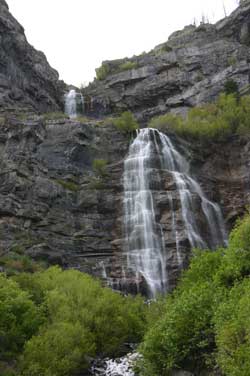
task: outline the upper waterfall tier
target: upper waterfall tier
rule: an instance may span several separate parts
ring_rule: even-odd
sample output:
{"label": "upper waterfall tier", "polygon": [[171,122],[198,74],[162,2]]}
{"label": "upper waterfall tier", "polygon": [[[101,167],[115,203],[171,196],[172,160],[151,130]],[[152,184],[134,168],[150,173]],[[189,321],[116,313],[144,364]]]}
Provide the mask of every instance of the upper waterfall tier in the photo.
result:
{"label": "upper waterfall tier", "polygon": [[[158,293],[167,291],[169,287],[167,268],[168,250],[164,234],[165,230],[155,210],[155,195],[162,187],[162,173],[172,177],[181,202],[181,215],[187,237],[189,241],[190,247],[211,248],[226,244],[227,238],[223,218],[219,206],[208,199],[203,192],[198,182],[191,177],[189,165],[185,158],[177,151],[168,137],[157,130],[146,128],[138,131],[137,137],[130,146],[129,153],[124,163],[124,221],[126,249],[128,269],[135,275],[138,285],[142,278],[146,283],[149,296],[154,296]],[[174,206],[173,195],[173,190],[167,189],[165,193],[167,197],[169,209],[172,220],[172,233],[175,239],[176,256],[180,268],[182,268],[182,256],[180,250],[180,235],[178,231],[176,210]],[[197,213],[200,213],[199,219]]]}
{"label": "upper waterfall tier", "polygon": [[77,116],[78,115],[83,113],[84,109],[84,100],[82,94],[76,92],[76,90],[72,89],[66,94],[65,95],[65,113],[72,119],[76,118]]}

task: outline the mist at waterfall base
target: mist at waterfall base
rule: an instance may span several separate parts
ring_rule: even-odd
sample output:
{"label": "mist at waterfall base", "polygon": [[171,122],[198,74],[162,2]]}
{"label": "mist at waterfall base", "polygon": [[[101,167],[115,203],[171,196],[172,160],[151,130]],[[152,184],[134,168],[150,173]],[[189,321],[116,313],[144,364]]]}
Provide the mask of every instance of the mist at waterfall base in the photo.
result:
{"label": "mist at waterfall base", "polygon": [[[127,262],[127,267],[134,276],[139,292],[142,278],[146,284],[149,297],[154,297],[159,293],[163,293],[169,291],[169,280],[167,270],[167,262],[168,250],[165,244],[164,229],[155,212],[155,194],[162,184],[161,175],[165,171],[170,175],[175,183],[181,206],[181,214],[190,247],[207,248],[214,248],[227,244],[227,236],[221,211],[218,205],[210,201],[203,192],[199,184],[190,174],[190,167],[186,159],[176,150],[169,137],[155,129],[146,128],[138,131],[137,136],[130,146],[128,155],[124,163],[124,220]],[[179,268],[183,268],[183,255],[180,251],[180,239],[173,202],[177,199],[174,195],[174,191],[166,191],[171,213],[172,233],[175,239],[176,257]],[[207,238],[204,238],[203,233],[196,216],[197,206],[202,216],[202,221],[206,228]]]}

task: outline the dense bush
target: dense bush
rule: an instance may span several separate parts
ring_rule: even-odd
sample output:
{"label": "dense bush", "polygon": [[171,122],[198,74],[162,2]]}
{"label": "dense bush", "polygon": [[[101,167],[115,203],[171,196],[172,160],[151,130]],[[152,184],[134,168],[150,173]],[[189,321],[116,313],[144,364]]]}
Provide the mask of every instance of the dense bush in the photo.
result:
{"label": "dense bush", "polygon": [[39,335],[32,338],[26,345],[22,367],[22,375],[33,376],[44,375],[49,376],[66,375],[70,375],[74,372],[82,368],[86,368],[88,361],[86,355],[93,355],[95,350],[93,341],[91,337],[91,333],[87,332],[80,324],[79,322],[60,322],[52,325],[42,331]]}
{"label": "dense bush", "polygon": [[[44,312],[45,318],[44,324],[40,326],[38,334],[31,337],[30,331],[23,337],[23,343],[28,339],[24,346],[24,351],[20,365],[22,376],[36,376],[44,375],[51,376],[70,375],[77,370],[85,369],[88,365],[90,357],[97,355],[114,356],[119,353],[120,346],[125,342],[138,342],[143,336],[145,325],[145,311],[146,307],[140,297],[135,298],[131,297],[126,298],[121,295],[101,286],[100,282],[87,275],[73,270],[63,271],[58,267],[53,267],[42,272],[33,274],[21,274],[15,277],[20,286],[19,290],[26,296],[30,296],[30,303],[35,311]],[[16,282],[9,281],[16,286]]]}
{"label": "dense bush", "polygon": [[250,216],[246,215],[244,219],[238,223],[232,232],[229,241],[228,249],[220,249],[214,252],[206,251],[196,251],[189,269],[184,274],[177,288],[166,300],[157,320],[154,316],[141,346],[141,351],[145,357],[141,366],[142,374],[149,376],[168,376],[173,368],[183,368],[199,374],[206,369],[212,369],[219,366],[223,374],[230,376],[249,376],[250,326],[250,293]]}
{"label": "dense bush", "polygon": [[[229,136],[236,133],[239,134],[250,133],[250,96],[245,96],[239,99],[237,94],[221,94],[217,102],[213,104],[208,104],[198,107],[190,109],[185,120],[181,116],[170,114],[163,115],[152,119],[149,124],[149,127],[153,127],[163,131],[173,131],[179,135],[191,138],[195,138],[201,140],[223,140]],[[226,91],[233,90],[232,85],[229,83]]]}
{"label": "dense bush", "polygon": [[40,310],[32,301],[27,293],[20,288],[16,282],[9,279],[3,274],[0,274],[0,360],[15,359],[16,355],[21,352],[25,342],[33,335],[37,332],[38,328],[43,322],[43,316]]}
{"label": "dense bush", "polygon": [[217,358],[218,363],[223,371],[225,375],[240,376],[249,376],[250,366],[250,303],[250,281],[248,278],[243,280],[243,282],[235,285],[230,292],[228,298],[224,303],[220,305],[216,313],[214,320],[216,328]]}
{"label": "dense bush", "polygon": [[121,114],[121,116],[113,120],[113,123],[117,129],[124,133],[130,134],[139,128],[138,122],[136,120],[134,116],[130,111],[126,111]]}

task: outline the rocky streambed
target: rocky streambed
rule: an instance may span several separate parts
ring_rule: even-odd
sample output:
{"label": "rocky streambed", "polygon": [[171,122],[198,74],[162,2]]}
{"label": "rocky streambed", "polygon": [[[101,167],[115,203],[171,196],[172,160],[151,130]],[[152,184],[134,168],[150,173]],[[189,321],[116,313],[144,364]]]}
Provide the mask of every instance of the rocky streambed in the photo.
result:
{"label": "rocky streambed", "polygon": [[136,352],[132,352],[120,358],[112,359],[105,358],[107,359],[98,360],[94,362],[91,368],[90,374],[94,376],[136,376],[136,373],[134,371],[134,367],[136,363],[140,358],[142,356],[138,353]]}

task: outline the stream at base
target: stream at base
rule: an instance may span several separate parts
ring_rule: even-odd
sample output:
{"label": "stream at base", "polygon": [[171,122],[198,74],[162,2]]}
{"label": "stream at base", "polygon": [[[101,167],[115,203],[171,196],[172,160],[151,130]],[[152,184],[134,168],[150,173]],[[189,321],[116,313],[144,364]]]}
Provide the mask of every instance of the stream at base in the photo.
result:
{"label": "stream at base", "polygon": [[141,355],[136,352],[132,352],[120,358],[114,359],[108,359],[98,360],[94,362],[91,368],[91,375],[96,376],[138,376],[134,373],[133,369],[134,365],[135,364],[138,359],[139,361],[140,356]]}

